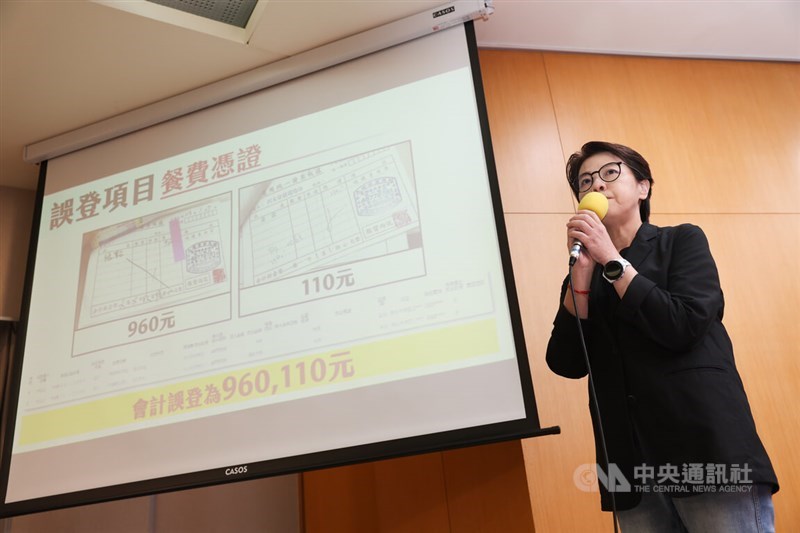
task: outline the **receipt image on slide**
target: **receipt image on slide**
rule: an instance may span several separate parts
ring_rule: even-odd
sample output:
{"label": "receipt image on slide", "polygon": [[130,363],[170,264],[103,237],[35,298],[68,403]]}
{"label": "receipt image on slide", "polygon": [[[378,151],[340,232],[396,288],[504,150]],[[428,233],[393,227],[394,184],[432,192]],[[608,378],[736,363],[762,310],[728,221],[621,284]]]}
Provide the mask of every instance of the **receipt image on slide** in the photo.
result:
{"label": "receipt image on slide", "polygon": [[413,171],[410,141],[326,161],[317,161],[300,171],[278,176],[243,190],[240,194],[240,213],[243,217],[240,229],[240,307],[243,314],[249,314],[424,275],[422,235]]}
{"label": "receipt image on slide", "polygon": [[[85,353],[199,326],[196,316],[204,316],[203,320],[216,322],[221,319],[219,313],[203,314],[196,312],[230,301],[231,238],[231,194],[223,194],[208,199],[134,219],[84,235],[73,355]],[[138,325],[135,331],[130,330],[132,322]]]}

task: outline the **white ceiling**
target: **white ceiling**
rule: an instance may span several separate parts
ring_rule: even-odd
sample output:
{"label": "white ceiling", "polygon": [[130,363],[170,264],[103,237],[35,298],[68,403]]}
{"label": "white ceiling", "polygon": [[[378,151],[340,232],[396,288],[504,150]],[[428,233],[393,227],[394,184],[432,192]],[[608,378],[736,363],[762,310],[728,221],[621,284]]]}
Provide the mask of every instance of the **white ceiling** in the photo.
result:
{"label": "white ceiling", "polygon": [[[0,186],[34,189],[38,168],[21,160],[24,146],[283,58],[320,45],[440,5],[442,0],[268,0],[248,45],[114,8],[129,6],[142,0],[70,0],[0,0]],[[494,0],[495,13],[486,21],[475,22],[479,46],[681,57],[706,57],[800,61],[800,0],[767,1],[683,0],[552,1],[540,0]]]}

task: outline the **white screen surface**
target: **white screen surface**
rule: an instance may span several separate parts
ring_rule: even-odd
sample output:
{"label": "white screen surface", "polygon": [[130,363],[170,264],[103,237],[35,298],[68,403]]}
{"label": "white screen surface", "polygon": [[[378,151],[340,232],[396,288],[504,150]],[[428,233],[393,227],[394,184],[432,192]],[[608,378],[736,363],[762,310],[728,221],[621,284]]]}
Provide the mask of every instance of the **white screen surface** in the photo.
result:
{"label": "white screen surface", "polygon": [[520,367],[516,342],[503,262],[465,33],[460,26],[50,161],[48,166],[26,332],[5,503],[10,503],[254,463],[265,465],[288,458],[529,419]]}

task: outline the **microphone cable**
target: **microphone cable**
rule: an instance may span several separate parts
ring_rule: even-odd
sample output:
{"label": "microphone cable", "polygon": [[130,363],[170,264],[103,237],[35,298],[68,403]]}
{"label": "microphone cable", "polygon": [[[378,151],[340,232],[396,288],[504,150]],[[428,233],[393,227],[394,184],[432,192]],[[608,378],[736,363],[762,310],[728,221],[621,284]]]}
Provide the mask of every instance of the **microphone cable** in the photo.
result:
{"label": "microphone cable", "polygon": [[[610,464],[606,444],[599,406],[596,394],[594,381],[589,360],[588,351],[585,343],[581,321],[579,316],[575,290],[572,278],[572,272],[575,261],[570,261],[568,273],[568,281],[572,299],[578,331],[587,371],[590,396],[594,407],[594,412],[599,436],[601,453],[607,470],[606,475],[607,480],[611,480],[610,471]],[[618,533],[616,501],[614,487],[607,488],[611,499],[612,513],[612,519],[614,527],[614,532]]]}

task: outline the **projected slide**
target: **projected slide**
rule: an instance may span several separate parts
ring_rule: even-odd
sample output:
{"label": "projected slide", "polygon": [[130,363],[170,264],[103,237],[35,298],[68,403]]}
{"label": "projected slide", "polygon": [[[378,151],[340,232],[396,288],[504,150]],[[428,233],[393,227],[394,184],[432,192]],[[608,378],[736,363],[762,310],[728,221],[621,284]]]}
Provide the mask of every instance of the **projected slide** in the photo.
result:
{"label": "projected slide", "polygon": [[142,217],[84,234],[83,241],[76,330],[74,339],[73,356],[230,319],[230,264],[231,206],[230,195],[226,194],[209,199]]}
{"label": "projected slide", "polygon": [[[402,132],[357,139],[283,160],[263,154],[289,126],[279,125],[130,172],[130,177],[108,177],[109,188],[161,181],[161,199],[154,192],[136,206],[137,218],[124,217],[126,206],[117,207],[121,221],[79,233],[73,231],[96,221],[89,217],[52,225],[48,237],[71,235],[82,244],[76,258],[77,289],[71,356],[44,366],[29,378],[28,404],[32,411],[21,419],[16,442],[31,449],[46,448],[60,442],[77,442],[172,422],[234,412],[245,406],[262,406],[514,358],[499,335],[494,287],[500,278],[495,259],[474,257],[472,243],[485,238],[487,229],[469,217],[438,218],[433,210],[426,226],[420,213],[420,185],[440,206],[465,195],[471,187],[430,167],[422,183],[417,179],[414,143]],[[179,182],[175,178],[198,166],[196,160],[228,160],[235,153],[248,153],[248,160],[224,175],[205,181]],[[92,187],[62,193],[61,205],[91,195]],[[433,269],[428,269],[425,243],[434,243]],[[56,372],[60,380],[56,391],[46,385]],[[468,229],[464,238],[454,239],[454,229]],[[436,166],[450,169],[456,164],[443,160]],[[52,209],[51,222],[61,213]]]}
{"label": "projected slide", "polygon": [[425,275],[425,270],[410,141],[321,164],[256,184],[241,191],[240,214],[242,221],[240,239],[240,310],[245,315]]}
{"label": "projected slide", "polygon": [[[13,432],[7,501],[15,502],[200,472],[229,482],[231,466],[248,467],[248,475],[328,453],[463,433],[489,440],[509,435],[508,424],[529,432],[525,395],[527,359],[508,298],[505,238],[496,225],[502,214],[487,164],[464,29],[455,28],[255,93],[48,162],[39,226]],[[300,468],[329,465],[325,457]]]}

